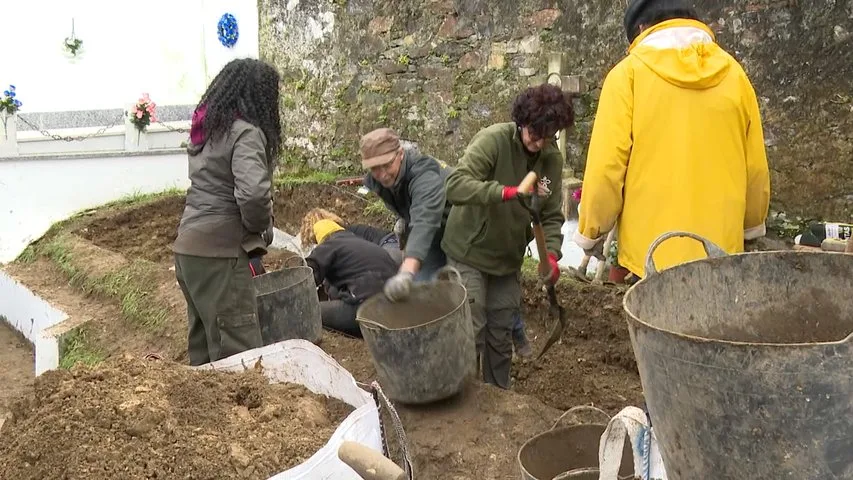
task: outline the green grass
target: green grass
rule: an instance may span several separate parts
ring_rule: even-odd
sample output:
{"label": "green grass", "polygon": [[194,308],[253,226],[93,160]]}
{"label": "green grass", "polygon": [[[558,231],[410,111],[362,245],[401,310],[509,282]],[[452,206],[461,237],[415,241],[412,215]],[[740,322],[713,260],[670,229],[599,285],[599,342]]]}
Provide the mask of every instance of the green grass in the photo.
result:
{"label": "green grass", "polygon": [[[151,201],[162,198],[176,196],[181,196],[186,194],[186,190],[180,188],[174,187],[162,191],[150,193],[144,193],[138,192],[125,195],[118,199],[96,207],[98,209],[116,207],[122,207],[134,205]],[[92,209],[86,209],[83,211],[88,211]]]}
{"label": "green grass", "polygon": [[389,212],[382,200],[378,199],[371,201],[364,207],[363,212],[364,216],[378,215],[389,214]]}
{"label": "green grass", "polygon": [[277,174],[274,180],[274,184],[279,187],[289,187],[308,184],[333,184],[339,177],[335,173],[320,171],[309,171],[305,172],[292,172]]}
{"label": "green grass", "polygon": [[62,336],[59,346],[59,367],[63,369],[68,369],[78,364],[93,365],[100,363],[106,358],[106,355],[90,345],[87,340],[87,336],[83,327],[78,327]]}
{"label": "green grass", "polygon": [[88,295],[95,295],[118,300],[124,318],[131,323],[154,330],[162,326],[168,315],[168,311],[153,298],[153,291],[149,288],[157,283],[153,282],[154,268],[152,264],[143,260],[137,260],[116,271],[100,276],[88,276],[74,258],[73,254],[67,246],[65,237],[60,235],[51,239],[38,248],[40,254],[44,255],[54,263],[66,277],[71,285],[81,290]]}

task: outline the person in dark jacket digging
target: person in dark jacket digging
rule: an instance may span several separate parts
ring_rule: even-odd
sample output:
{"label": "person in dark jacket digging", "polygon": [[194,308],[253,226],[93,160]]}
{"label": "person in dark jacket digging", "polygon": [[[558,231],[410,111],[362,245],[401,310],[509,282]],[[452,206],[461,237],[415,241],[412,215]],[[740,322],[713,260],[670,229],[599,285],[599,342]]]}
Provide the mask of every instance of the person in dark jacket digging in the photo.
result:
{"label": "person in dark jacket digging", "polygon": [[402,147],[398,136],[391,128],[380,128],[368,133],[361,138],[360,145],[363,169],[369,170],[362,183],[376,194],[399,219],[394,229],[401,231],[403,259],[398,272],[385,284],[384,293],[392,301],[404,300],[408,295],[412,281],[430,280],[439,269],[446,264],[446,258],[441,248],[441,241],[450,207],[445,194],[445,181],[451,169],[431,156],[420,154],[415,150]]}
{"label": "person in dark jacket digging", "polygon": [[173,246],[176,278],[187,302],[189,364],[196,366],[263,346],[249,259],[262,256],[273,239],[272,177],[281,141],[279,110],[279,76],[274,67],[254,59],[239,59],[229,62],[212,81],[193,115],[188,152],[190,186],[186,196],[186,203]]}
{"label": "person in dark jacket digging", "polygon": [[484,382],[509,389],[513,342],[511,333],[521,305],[521,267],[526,248],[533,238],[530,213],[517,202],[518,195],[525,195],[517,187],[530,171],[535,171],[540,179],[534,194],[544,196],[541,217],[551,270],[545,281],[553,285],[558,280],[564,218],[561,208],[563,159],[555,141],[556,132],[573,126],[574,115],[569,98],[556,86],[544,84],[526,90],[516,97],[512,109],[512,122],[496,124],[480,130],[471,141],[453,173],[447,178],[447,198],[452,204],[442,244],[450,265],[459,271],[469,296],[479,361]]}
{"label": "person in dark jacket digging", "polygon": [[356,321],[357,310],[361,303],[381,291],[385,282],[397,273],[397,264],[382,247],[357,236],[331,220],[324,219],[315,223],[313,230],[317,245],[306,259],[307,264],[312,268],[316,286],[325,285],[329,300],[321,302],[321,312],[322,322],[325,327],[354,336],[361,337],[360,330]]}

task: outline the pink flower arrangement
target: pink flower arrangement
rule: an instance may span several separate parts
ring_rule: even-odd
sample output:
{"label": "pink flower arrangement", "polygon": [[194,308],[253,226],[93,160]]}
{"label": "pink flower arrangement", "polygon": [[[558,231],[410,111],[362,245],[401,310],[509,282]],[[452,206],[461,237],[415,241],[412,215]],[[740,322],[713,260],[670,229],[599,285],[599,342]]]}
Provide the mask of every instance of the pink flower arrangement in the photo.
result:
{"label": "pink flower arrangement", "polygon": [[148,93],[143,93],[135,105],[132,106],[129,113],[131,123],[141,132],[145,130],[152,122],[157,122],[156,107],[156,103],[151,100]]}

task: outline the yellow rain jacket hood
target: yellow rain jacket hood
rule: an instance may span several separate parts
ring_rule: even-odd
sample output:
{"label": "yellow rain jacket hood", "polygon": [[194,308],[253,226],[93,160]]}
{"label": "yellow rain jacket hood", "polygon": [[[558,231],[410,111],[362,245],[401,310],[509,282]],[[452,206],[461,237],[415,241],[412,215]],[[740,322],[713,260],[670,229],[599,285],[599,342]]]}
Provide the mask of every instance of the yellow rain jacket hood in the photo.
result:
{"label": "yellow rain jacket hood", "polygon": [[[584,249],[592,248],[617,222],[618,262],[636,275],[644,277],[645,256],[652,242],[663,233],[679,230],[700,234],[730,253],[742,252],[744,240],[763,236],[769,203],[769,174],[757,98],[748,77],[737,61],[715,43],[713,32],[704,24],[695,20],[678,19],[662,22],[642,32],[630,46],[628,55],[609,72],[603,85],[590,143],[580,206],[579,228],[573,239]],[[700,243],[682,237],[665,241],[653,255],[658,270],[706,256]]]}

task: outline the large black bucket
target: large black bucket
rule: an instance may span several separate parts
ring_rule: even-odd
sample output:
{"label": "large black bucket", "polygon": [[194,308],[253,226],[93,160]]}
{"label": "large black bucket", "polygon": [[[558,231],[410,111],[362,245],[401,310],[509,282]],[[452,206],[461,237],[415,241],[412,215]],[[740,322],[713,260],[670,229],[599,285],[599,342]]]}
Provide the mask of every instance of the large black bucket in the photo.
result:
{"label": "large black bucket", "polygon": [[[715,245],[686,231],[662,235],[650,247],[646,265],[646,277],[631,288],[624,298],[630,334],[652,423],[657,435],[669,480],[720,479],[742,479],[853,480],[853,271],[853,255],[788,251],[750,253],[727,256]],[[657,274],[651,255],[661,242],[679,235],[702,241],[710,258],[683,264]]]}
{"label": "large black bucket", "polygon": [[476,354],[470,308],[467,299],[467,293],[456,272],[456,280],[437,280],[433,282],[413,284],[409,300],[393,303],[382,294],[374,295],[358,308],[357,319],[365,342],[370,352],[380,385],[391,400],[407,404],[425,404],[451,397],[461,391],[467,378],[472,375],[476,360]]}
{"label": "large black bucket", "polygon": [[260,275],[253,278],[262,337],[265,345],[292,339],[302,339],[317,343],[322,339],[322,323],[319,299],[312,269],[305,265],[295,267],[287,267]]}
{"label": "large black bucket", "polygon": [[[517,455],[517,460],[521,473],[521,480],[599,480],[599,450],[601,439],[610,418],[606,413],[594,407],[586,406],[578,406],[570,409],[558,418],[550,429],[531,438],[521,446]],[[624,442],[623,447],[621,465],[618,475],[618,480],[629,480],[633,478],[633,453],[630,442]],[[566,416],[584,410],[596,411],[603,421],[575,422],[567,426],[559,426]]]}

